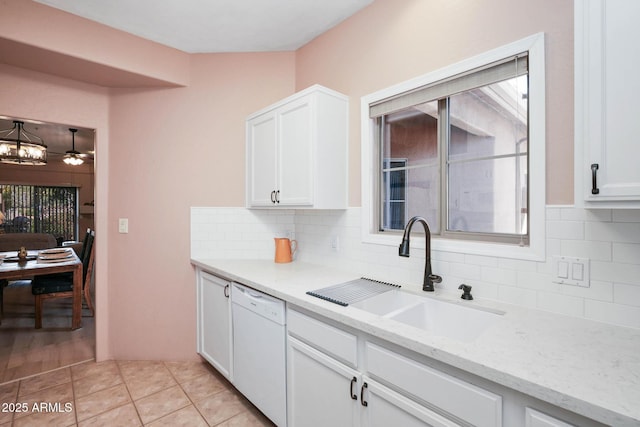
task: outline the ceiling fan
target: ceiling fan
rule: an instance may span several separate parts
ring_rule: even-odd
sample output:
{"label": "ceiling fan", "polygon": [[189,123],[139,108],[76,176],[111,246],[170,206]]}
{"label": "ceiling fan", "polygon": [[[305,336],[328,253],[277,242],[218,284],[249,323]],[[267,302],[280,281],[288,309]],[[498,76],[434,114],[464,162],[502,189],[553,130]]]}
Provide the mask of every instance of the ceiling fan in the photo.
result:
{"label": "ceiling fan", "polygon": [[[87,162],[93,162],[94,158],[93,141],[91,140],[89,145],[87,140],[89,137],[85,129],[71,128],[66,128],[71,134],[71,149],[64,152],[61,151],[66,143],[61,140],[64,138],[58,137],[56,138],[56,142],[50,144],[49,157],[57,159],[60,158],[66,165],[77,166]],[[81,143],[78,148],[84,149],[86,152],[82,152],[76,149],[76,134],[80,136],[79,131],[83,135]]]}

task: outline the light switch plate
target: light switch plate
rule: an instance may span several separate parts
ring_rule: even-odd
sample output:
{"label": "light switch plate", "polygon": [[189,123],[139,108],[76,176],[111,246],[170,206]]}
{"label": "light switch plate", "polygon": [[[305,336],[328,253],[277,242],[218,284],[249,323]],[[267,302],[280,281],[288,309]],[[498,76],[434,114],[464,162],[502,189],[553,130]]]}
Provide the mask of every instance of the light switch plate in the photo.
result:
{"label": "light switch plate", "polygon": [[120,233],[128,233],[128,218],[119,218],[118,222],[119,232]]}
{"label": "light switch plate", "polygon": [[558,284],[586,287],[590,287],[590,277],[589,273],[590,261],[588,258],[583,258],[560,256],[551,257],[553,261],[554,283],[560,283]]}

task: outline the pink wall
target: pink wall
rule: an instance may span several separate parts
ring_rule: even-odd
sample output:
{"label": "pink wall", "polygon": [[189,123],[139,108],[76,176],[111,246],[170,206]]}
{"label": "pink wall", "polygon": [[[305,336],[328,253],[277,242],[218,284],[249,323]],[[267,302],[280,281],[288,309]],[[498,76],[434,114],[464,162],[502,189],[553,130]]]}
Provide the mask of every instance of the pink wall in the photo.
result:
{"label": "pink wall", "polygon": [[[96,318],[97,351],[104,359],[109,357],[109,321],[105,314],[109,301],[108,285],[109,281],[108,275],[109,271],[107,253],[108,242],[106,233],[108,220],[106,213],[108,202],[108,179],[107,175],[109,130],[108,112],[109,106],[109,94],[107,89],[39,73],[0,64],[0,114],[8,116],[59,123],[69,123],[77,126],[96,129],[96,148],[95,177],[100,178],[95,181],[95,212],[94,219],[98,237],[96,241],[96,283],[100,285],[96,287],[97,319]],[[0,164],[4,174],[11,166]],[[17,180],[21,177],[17,175],[12,176]]]}
{"label": "pink wall", "polygon": [[86,82],[112,86],[188,85],[189,55],[185,53],[114,29],[32,1],[16,0],[3,0],[1,5],[0,22],[0,56],[4,63]]}
{"label": "pink wall", "polygon": [[109,228],[110,295],[109,320],[112,337],[112,356],[118,359],[175,359],[195,357],[195,278],[190,262],[190,206],[244,206],[245,117],[250,113],[293,93],[294,53],[194,55],[191,62],[190,85],[186,88],[146,90],[116,90],[112,92],[110,109],[111,137],[110,144],[111,168],[109,172],[110,200],[109,215],[113,224],[121,217],[129,218],[129,234],[119,234],[115,226]]}
{"label": "pink wall", "polygon": [[[135,69],[137,73],[189,81],[186,87],[162,88],[108,89],[0,64],[0,114],[76,125],[96,129],[96,226],[98,237],[96,280],[98,359],[186,359],[195,357],[195,291],[193,270],[189,263],[189,207],[194,206],[242,206],[244,202],[244,118],[250,113],[311,84],[320,83],[350,96],[350,206],[360,205],[360,96],[542,30],[547,33],[547,129],[548,183],[564,183],[546,188],[549,203],[572,203],[572,98],[572,1],[484,0],[480,2],[409,0],[380,0],[294,53],[184,55],[154,45],[151,66],[168,72],[145,70],[147,41],[119,33],[118,48],[102,37],[108,32],[103,26],[82,22],[82,39],[103,41],[101,50],[78,41],[78,19],[68,20],[57,11],[29,2],[10,0],[2,4],[28,18],[33,11],[38,21],[53,17],[47,31],[37,31],[37,37],[11,27],[0,26],[0,37],[31,45],[43,43],[45,48],[109,65],[104,71]],[[129,218],[129,234],[117,233],[117,219]]]}
{"label": "pink wall", "polygon": [[470,1],[396,0],[376,0],[372,5],[311,42],[296,52],[296,89],[299,90],[315,83],[320,83],[350,96],[350,206],[360,206],[360,98],[365,95],[539,32],[546,32],[547,166],[547,202],[551,204],[571,204],[573,198],[573,0],[492,0]]}

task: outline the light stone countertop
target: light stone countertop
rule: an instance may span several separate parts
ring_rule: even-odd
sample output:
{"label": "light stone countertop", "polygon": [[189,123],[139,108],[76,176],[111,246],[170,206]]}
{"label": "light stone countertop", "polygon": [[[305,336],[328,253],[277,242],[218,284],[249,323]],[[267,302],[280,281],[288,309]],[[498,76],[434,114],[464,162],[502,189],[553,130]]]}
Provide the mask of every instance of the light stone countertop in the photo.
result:
{"label": "light stone countertop", "polygon": [[328,266],[297,262],[277,264],[270,260],[226,260],[192,259],[192,264],[224,278],[244,284],[300,307],[499,384],[608,425],[617,426],[640,426],[640,330],[555,314],[487,300],[464,301],[459,298],[460,294],[448,294],[438,289],[434,294],[420,293],[421,297],[431,297],[505,312],[504,316],[472,342],[466,343],[443,337],[349,306],[345,307],[310,296],[305,292],[341,283],[358,278],[362,274],[334,269]]}

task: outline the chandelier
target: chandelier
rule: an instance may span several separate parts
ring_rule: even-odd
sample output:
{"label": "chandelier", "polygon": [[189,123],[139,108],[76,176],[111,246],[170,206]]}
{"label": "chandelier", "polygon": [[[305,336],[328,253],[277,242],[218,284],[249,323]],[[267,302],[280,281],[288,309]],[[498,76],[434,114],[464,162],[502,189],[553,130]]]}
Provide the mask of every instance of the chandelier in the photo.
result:
{"label": "chandelier", "polygon": [[36,135],[24,129],[24,122],[15,120],[13,122],[13,128],[4,130],[0,130],[0,162],[14,164],[43,165],[47,163],[47,147],[42,139]]}
{"label": "chandelier", "polygon": [[63,158],[63,162],[69,165],[76,166],[80,165],[84,163],[83,159],[81,157],[81,153],[75,150],[75,133],[79,130],[74,128],[69,128],[69,130],[72,134],[72,150],[66,151],[66,152]]}

